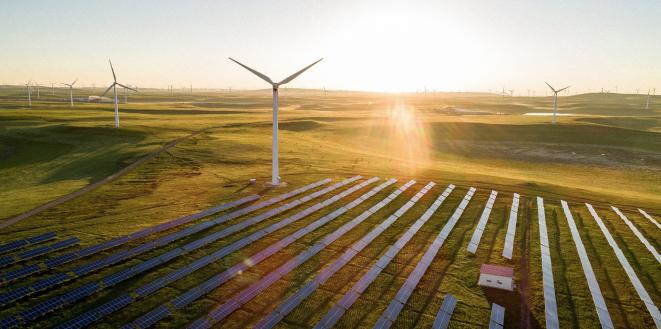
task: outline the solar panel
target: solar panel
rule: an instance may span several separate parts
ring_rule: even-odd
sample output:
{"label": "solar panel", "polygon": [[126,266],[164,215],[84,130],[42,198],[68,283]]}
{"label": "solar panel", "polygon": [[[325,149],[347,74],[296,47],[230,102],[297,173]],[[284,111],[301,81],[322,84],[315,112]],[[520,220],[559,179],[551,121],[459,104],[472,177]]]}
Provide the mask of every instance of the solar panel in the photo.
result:
{"label": "solar panel", "polygon": [[[126,250],[112,255],[102,260],[83,265],[76,268],[73,271],[76,275],[81,276],[113,263],[134,255],[137,248],[127,251]],[[162,245],[173,239],[172,237],[178,237],[181,235],[181,231],[174,234],[171,234],[163,238],[156,240],[156,243],[150,242],[153,246]],[[172,251],[164,255],[165,259],[179,254],[181,251]],[[183,230],[181,230],[189,233],[196,230],[188,228]],[[46,289],[49,285],[43,285],[40,289]],[[138,250],[145,251],[150,248],[148,248]],[[25,297],[21,295],[16,297],[20,298]],[[46,282],[45,280],[40,282]],[[11,294],[7,294],[8,297]]]}
{"label": "solar panel", "polygon": [[654,247],[647,239],[636,227],[617,207],[612,206],[613,211],[620,217],[631,230],[634,234],[655,258],[659,264],[661,262],[661,256]]}
{"label": "solar panel", "polygon": [[201,290],[197,289],[191,289],[186,292],[185,293],[178,296],[174,299],[172,300],[172,304],[178,309],[182,309],[187,305],[191,303],[197,299],[203,296],[205,292]]}
{"label": "solar panel", "polygon": [[[588,286],[590,290],[598,315],[602,328],[614,328],[612,321],[606,307],[606,305],[591,265],[572,215],[566,202],[563,199],[561,202],[565,216],[568,222],[572,237],[576,246],[584,273],[588,282]],[[600,307],[606,311],[604,312],[599,312]]]}
{"label": "solar panel", "polygon": [[[393,310],[399,310],[397,304],[405,304],[420,280],[428,268],[443,243],[446,234],[450,232],[463,212],[463,208],[458,206],[451,218],[445,225],[433,243],[428,248],[423,257],[418,263],[413,271],[410,273],[405,282],[400,288],[396,296],[391,301],[389,308],[391,313],[387,315],[383,314],[381,316],[393,321],[396,320],[398,314],[392,314]],[[465,206],[470,201],[472,194],[468,193],[462,202]],[[431,211],[427,214],[431,217]]]}
{"label": "solar panel", "polygon": [[551,269],[552,267],[549,248],[548,237],[547,233],[543,199],[537,196],[538,220],[540,235],[540,245],[543,273],[544,295],[545,303],[546,327],[551,329],[558,328],[558,319],[553,277]]}
{"label": "solar panel", "polygon": [[36,236],[20,240],[13,241],[0,245],[0,253],[3,253],[15,250],[31,244],[35,244],[43,242],[48,240],[53,239],[57,236],[55,232],[48,232],[43,234]]}
{"label": "solar panel", "polygon": [[139,318],[134,321],[140,328],[147,328],[151,326],[160,320],[171,314],[170,310],[165,305],[161,305],[143,316]]}
{"label": "solar panel", "polygon": [[[201,259],[176,271],[165,276],[166,280],[165,281],[161,280],[158,284],[159,286],[162,281],[163,284],[182,278],[184,275],[193,271],[195,266],[198,268],[215,259],[210,257],[209,258]],[[239,243],[232,244],[235,250],[246,244],[251,240],[255,240],[259,237],[265,234],[266,230],[261,230],[239,241]],[[156,284],[151,283],[147,288],[139,289],[138,296],[148,293],[150,290],[155,288]],[[174,250],[161,256],[161,259],[168,259],[179,252]],[[214,238],[218,238],[222,237],[222,234],[213,234]],[[142,265],[132,268],[137,272]],[[208,242],[212,240],[207,237],[204,240]],[[234,250],[223,249],[228,253]],[[276,250],[272,248],[267,252],[273,252]],[[218,254],[214,253],[214,256],[219,256]],[[253,261],[258,261],[258,259],[253,259]],[[368,182],[375,181],[373,180],[369,180]],[[368,184],[361,184],[364,186]],[[327,216],[326,219],[331,218]]]}

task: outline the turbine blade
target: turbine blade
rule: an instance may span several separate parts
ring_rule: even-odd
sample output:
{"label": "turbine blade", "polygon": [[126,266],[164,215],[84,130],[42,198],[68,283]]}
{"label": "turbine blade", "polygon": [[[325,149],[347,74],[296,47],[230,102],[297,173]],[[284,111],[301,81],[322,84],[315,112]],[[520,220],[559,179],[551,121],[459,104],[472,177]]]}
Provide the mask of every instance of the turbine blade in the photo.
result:
{"label": "turbine blade", "polygon": [[75,85],[75,83],[76,83],[78,79],[76,78],[71,84],[71,86]]}
{"label": "turbine blade", "polygon": [[545,83],[553,92],[557,92],[552,86],[545,81]]}
{"label": "turbine blade", "polygon": [[262,79],[270,84],[274,84],[272,80],[267,76],[245,65],[237,61],[230,57],[229,59],[246,69],[248,70]]}
{"label": "turbine blade", "polygon": [[302,69],[285,79],[280,82],[279,81],[279,85],[283,85],[291,81],[297,77],[305,71],[322,60],[324,59],[322,58]]}
{"label": "turbine blade", "polygon": [[117,83],[114,83],[110,85],[104,92],[101,96],[103,96],[112,89],[112,87]]}
{"label": "turbine blade", "polygon": [[561,89],[560,89],[556,92],[560,92],[570,87],[571,86],[566,86],[568,87],[565,87]]}
{"label": "turbine blade", "polygon": [[118,85],[124,88],[137,92],[137,90],[132,88],[119,83],[115,83]]}
{"label": "turbine blade", "polygon": [[109,60],[109,61],[111,69],[113,76],[113,77],[115,84],[117,80],[116,77],[112,63],[110,59]]}

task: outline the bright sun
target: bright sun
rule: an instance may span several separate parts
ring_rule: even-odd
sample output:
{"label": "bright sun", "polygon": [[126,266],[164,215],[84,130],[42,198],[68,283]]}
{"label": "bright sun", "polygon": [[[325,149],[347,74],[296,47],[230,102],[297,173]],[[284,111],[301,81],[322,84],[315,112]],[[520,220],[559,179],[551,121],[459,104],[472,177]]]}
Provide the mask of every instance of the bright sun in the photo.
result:
{"label": "bright sun", "polygon": [[466,76],[478,70],[482,51],[478,48],[480,43],[475,41],[475,36],[467,37],[471,34],[469,28],[446,17],[439,17],[437,13],[431,13],[424,8],[413,6],[385,5],[367,9],[361,13],[360,20],[353,17],[341,26],[334,43],[342,44],[342,49],[328,56],[342,62],[342,67],[353,73],[349,88],[363,89],[392,92],[421,90],[426,87],[450,90],[463,83]]}

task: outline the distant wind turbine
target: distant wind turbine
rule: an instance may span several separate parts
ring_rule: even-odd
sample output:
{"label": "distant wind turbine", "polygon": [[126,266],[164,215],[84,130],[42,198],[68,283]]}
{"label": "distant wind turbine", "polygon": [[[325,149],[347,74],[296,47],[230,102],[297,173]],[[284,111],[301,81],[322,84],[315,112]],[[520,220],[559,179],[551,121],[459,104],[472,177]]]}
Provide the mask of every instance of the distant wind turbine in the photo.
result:
{"label": "distant wind turbine", "polygon": [[119,119],[118,104],[118,100],[116,88],[118,85],[124,88],[137,92],[137,90],[126,86],[117,82],[117,80],[111,60],[109,58],[109,62],[111,69],[113,77],[113,82],[105,91],[102,95],[102,96],[106,94],[111,88],[113,91],[114,98],[115,112],[115,128],[119,128]]}
{"label": "distant wind turbine", "polygon": [[553,111],[552,124],[555,124],[556,122],[557,105],[557,101],[558,93],[570,87],[568,86],[558,90],[554,89],[551,85],[546,82],[545,82],[549,88],[553,91],[554,95],[553,104]]}
{"label": "distant wind turbine", "polygon": [[37,99],[40,99],[40,87],[38,83],[39,82],[35,83],[36,88],[37,92]]}
{"label": "distant wind turbine", "polygon": [[31,90],[30,81],[29,81],[25,84],[27,88],[28,103],[28,105],[31,109]]}
{"label": "distant wind turbine", "polygon": [[648,89],[646,104],[646,105],[645,109],[649,109],[650,93],[650,89]]}
{"label": "distant wind turbine", "polygon": [[271,184],[275,186],[279,185],[280,181],[279,176],[278,147],[278,90],[280,86],[288,83],[317,63],[323,59],[320,59],[298,71],[278,83],[274,82],[267,76],[233,59],[229,58],[232,61],[251,72],[263,80],[272,85],[273,103],[273,110],[272,114],[273,118],[272,129],[273,129],[272,136],[272,179]]}
{"label": "distant wind turbine", "polygon": [[77,81],[79,79],[75,79],[71,84],[63,83],[61,84],[68,86],[70,91],[70,107],[73,107],[74,105],[73,101],[72,90],[74,85]]}

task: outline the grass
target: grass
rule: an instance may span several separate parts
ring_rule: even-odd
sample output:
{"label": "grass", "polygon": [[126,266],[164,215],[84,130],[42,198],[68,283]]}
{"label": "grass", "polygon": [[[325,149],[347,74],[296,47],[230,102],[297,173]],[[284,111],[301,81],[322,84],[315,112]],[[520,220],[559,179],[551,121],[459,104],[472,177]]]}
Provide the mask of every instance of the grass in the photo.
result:
{"label": "grass", "polygon": [[[561,327],[597,328],[598,322],[559,199],[568,200],[616,327],[646,327],[654,325],[583,202],[593,203],[655,302],[660,304],[658,264],[631,231],[607,206],[616,203],[658,250],[657,228],[634,210],[640,206],[658,219],[661,212],[661,143],[658,98],[653,99],[651,110],[640,110],[639,96],[587,94],[560,98],[561,111],[583,115],[561,118],[558,126],[547,125],[548,117],[521,116],[520,113],[549,111],[550,98],[500,97],[481,94],[391,95],[369,93],[329,92],[327,98],[314,91],[288,89],[282,94],[280,172],[289,187],[269,190],[262,185],[270,176],[270,97],[267,91],[168,95],[159,90],[145,90],[120,106],[122,129],[114,129],[110,104],[77,104],[72,110],[54,98],[35,101],[32,109],[25,108],[18,88],[0,86],[0,218],[8,218],[109,175],[172,140],[203,128],[215,127],[182,142],[114,182],[0,231],[3,242],[52,230],[81,237],[83,247],[256,192],[266,198],[329,176],[336,181],[351,175],[397,177],[399,181],[341,217],[311,233],[162,323],[158,327],[181,327],[200,316],[374,204],[412,177],[419,183],[231,316],[223,326],[240,328],[254,323],[272,308],[355,241],[397,209],[429,180],[439,183],[422,200],[284,320],[280,326],[306,327],[315,323],[417,218],[450,182],[459,186],[342,319],[338,327],[371,327],[392,298],[471,185],[479,189],[397,320],[396,326],[429,326],[447,292],[459,299],[451,327],[484,328],[493,300],[507,306],[507,327],[521,327],[520,318],[529,311],[532,328],[544,326],[539,238],[534,197],[540,195],[545,200]],[[281,230],[108,317],[99,327],[115,328],[170,299],[338,207],[332,206]],[[303,205],[202,248],[39,321],[35,326],[50,326],[136,287],[303,209]],[[107,269],[0,310],[0,318],[183,244],[242,220],[237,220]],[[522,297],[485,290],[476,285],[480,264],[487,262],[513,266],[519,283],[526,274],[530,281]],[[512,192],[522,193],[513,261],[501,258]],[[491,189],[500,191],[476,256],[465,250]],[[343,204],[370,189],[374,184],[337,203]],[[481,111],[477,114],[459,114],[449,108]],[[77,261],[62,267],[66,271],[86,261]],[[246,185],[249,178],[258,178],[258,185]],[[529,306],[521,309],[521,297]],[[35,281],[29,277],[19,285]]]}

